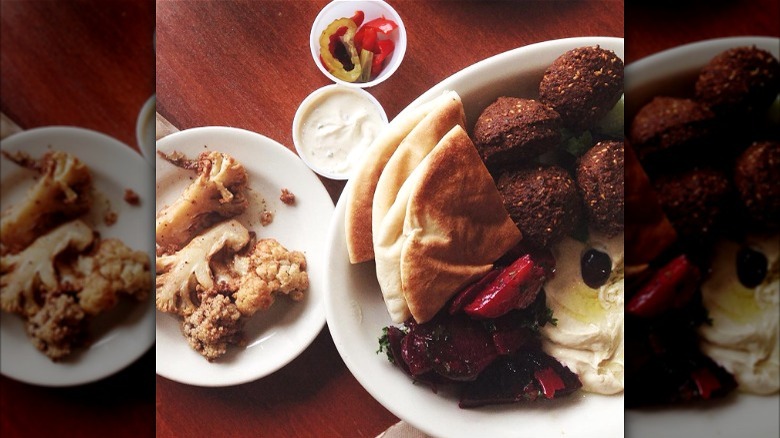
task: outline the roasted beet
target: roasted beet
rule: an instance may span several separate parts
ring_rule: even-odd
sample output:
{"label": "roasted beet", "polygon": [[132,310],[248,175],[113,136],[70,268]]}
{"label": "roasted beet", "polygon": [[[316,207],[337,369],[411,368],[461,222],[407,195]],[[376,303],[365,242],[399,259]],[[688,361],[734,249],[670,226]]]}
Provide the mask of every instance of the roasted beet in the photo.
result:
{"label": "roasted beet", "polygon": [[504,355],[513,353],[521,348],[540,348],[540,341],[537,335],[538,320],[533,308],[524,311],[514,310],[501,317],[491,321],[490,328],[494,344],[498,353]]}
{"label": "roasted beet", "polygon": [[[546,303],[546,295],[537,281],[543,281],[544,275],[554,269],[554,259],[541,256],[536,264],[526,252],[521,263],[494,270],[461,292],[430,321],[419,323],[410,318],[402,327],[387,327],[380,341],[380,352],[386,351],[389,359],[417,382],[428,384],[435,393],[441,384],[463,388],[461,407],[535,399],[540,395],[549,398],[565,395],[582,386],[579,379],[565,367],[543,352],[538,328],[553,320]],[[468,300],[474,302],[474,290],[481,293],[503,276],[502,286],[515,284],[510,287],[534,289],[513,298],[513,306],[495,318],[472,318],[462,308]]]}
{"label": "roasted beet", "polygon": [[549,398],[561,397],[572,393],[581,387],[581,383],[578,377],[555,359],[539,349],[530,349],[508,356],[503,356],[493,364],[475,381],[468,384],[464,390],[460,403],[461,408],[476,407],[489,404],[509,403],[536,400],[540,395]]}
{"label": "roasted beet", "polygon": [[433,365],[428,354],[428,340],[420,334],[420,330],[411,330],[407,336],[405,336],[401,342],[401,357],[408,368],[412,376],[418,376],[427,373],[433,369]]}
{"label": "roasted beet", "polygon": [[401,344],[406,334],[405,332],[398,328],[393,326],[385,327],[384,334],[380,339],[380,347],[378,352],[386,352],[389,361],[400,367],[403,371],[409,375],[412,375],[402,356],[402,351]]}
{"label": "roasted beet", "polygon": [[523,401],[533,401],[539,396],[539,390],[533,377],[532,370],[517,364],[507,358],[502,358],[483,372],[479,379],[465,386],[459,405],[462,408],[470,408],[493,404],[502,404]]}
{"label": "roasted beet", "polygon": [[[681,343],[673,338],[653,336],[653,341],[655,345],[645,350],[647,352],[642,363],[637,366],[627,367],[626,384],[631,390],[626,392],[626,405],[630,407],[656,405],[665,405],[669,403],[683,403],[698,400],[707,400],[725,396],[736,388],[736,381],[732,375],[699,350],[695,343]],[[632,349],[627,347],[627,352]]]}
{"label": "roasted beet", "polygon": [[475,379],[498,355],[491,336],[483,324],[462,314],[449,317],[435,318],[432,323],[420,324],[407,335],[424,338],[427,346],[427,352],[433,368],[437,373],[452,380],[467,381]]}

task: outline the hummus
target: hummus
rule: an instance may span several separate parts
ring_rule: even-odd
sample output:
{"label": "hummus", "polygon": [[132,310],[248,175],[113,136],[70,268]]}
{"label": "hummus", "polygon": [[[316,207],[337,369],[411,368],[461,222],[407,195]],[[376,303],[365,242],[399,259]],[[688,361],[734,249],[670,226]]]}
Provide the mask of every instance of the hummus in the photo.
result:
{"label": "hummus", "polygon": [[[623,233],[609,239],[593,234],[587,244],[567,237],[552,249],[556,262],[556,274],[544,286],[547,296],[547,303],[557,321],[557,325],[547,325],[542,328],[543,349],[577,374],[582,382],[584,391],[605,394],[615,394],[624,390],[623,302],[624,268]],[[609,255],[612,262],[612,271],[606,283],[595,290],[584,283],[581,273],[581,257],[591,247]]]}
{"label": "hummus", "polygon": [[749,245],[764,254],[768,261],[767,275],[763,282],[753,289],[745,288],[738,280],[736,262],[740,244],[730,241],[720,241],[716,247],[711,276],[702,285],[703,302],[712,321],[711,325],[702,325],[699,329],[702,350],[714,360],[734,375],[740,391],[758,394],[776,393],[780,388],[780,339],[779,334],[780,302],[779,243],[780,236],[773,236],[768,239],[757,239]]}

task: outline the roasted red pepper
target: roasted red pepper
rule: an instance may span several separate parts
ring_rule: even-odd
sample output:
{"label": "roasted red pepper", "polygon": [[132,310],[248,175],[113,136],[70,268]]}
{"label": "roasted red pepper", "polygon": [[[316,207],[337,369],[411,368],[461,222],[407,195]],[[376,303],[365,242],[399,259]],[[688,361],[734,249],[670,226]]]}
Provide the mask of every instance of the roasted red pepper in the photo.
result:
{"label": "roasted red pepper", "polygon": [[377,38],[376,30],[372,28],[361,27],[356,34],[355,39],[356,46],[359,52],[362,50],[366,50],[371,52],[375,51]]}
{"label": "roasted red pepper", "polygon": [[642,286],[639,290],[629,301],[626,307],[626,312],[632,315],[645,318],[655,317],[670,309],[683,307],[690,299],[696,290],[701,276],[698,268],[690,262],[685,255],[680,255],[658,270],[647,283]]}
{"label": "roasted red pepper", "polygon": [[711,394],[721,388],[721,384],[717,378],[709,369],[702,367],[692,372],[691,377],[695,383],[701,397],[706,400],[710,399]]}
{"label": "roasted red pepper", "polygon": [[364,20],[364,12],[360,10],[359,10],[355,12],[355,13],[351,18],[351,20],[355,23],[356,27],[360,27]]}
{"label": "roasted red pepper", "polygon": [[557,390],[565,389],[566,386],[560,376],[550,367],[534,371],[534,376],[541,387],[541,391],[547,399],[553,399]]}
{"label": "roasted red pepper", "polygon": [[465,306],[473,301],[500,273],[501,271],[497,269],[493,269],[480,279],[463,289],[457,294],[451,303],[449,310],[450,315],[460,312]]}
{"label": "roasted red pepper", "polygon": [[464,312],[475,318],[496,318],[507,313],[512,309],[523,309],[534,301],[546,278],[544,269],[533,261],[530,255],[526,254],[518,259],[506,268],[483,290],[477,296],[473,301],[464,307]]}
{"label": "roasted red pepper", "polygon": [[376,29],[377,31],[387,35],[391,33],[393,30],[397,29],[398,25],[394,21],[387,19],[383,16],[382,17],[374,19],[365,23],[363,27],[368,27]]}
{"label": "roasted red pepper", "polygon": [[384,62],[389,55],[394,51],[394,44],[392,40],[376,40],[376,47],[374,50],[374,55],[372,63],[372,76],[376,76],[380,73],[384,66]]}

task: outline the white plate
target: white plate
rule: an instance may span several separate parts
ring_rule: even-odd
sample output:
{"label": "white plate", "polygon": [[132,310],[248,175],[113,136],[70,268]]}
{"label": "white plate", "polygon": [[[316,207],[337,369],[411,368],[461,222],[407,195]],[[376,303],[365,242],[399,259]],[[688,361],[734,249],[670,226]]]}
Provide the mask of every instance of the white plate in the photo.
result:
{"label": "white plate", "polygon": [[[780,425],[777,414],[780,407],[780,395],[766,396],[757,396],[738,393],[725,399],[711,403],[700,403],[692,406],[634,410],[626,410],[626,434],[632,438],[667,436],[683,436],[687,438],[710,437],[775,437],[780,435]],[[780,39],[748,36],[707,40],[677,47],[644,58],[627,66],[625,72],[626,115],[627,122],[638,109],[655,95],[680,96],[691,96],[696,77],[700,69],[714,56],[730,48],[755,45],[772,53],[776,57],[780,56]]]}
{"label": "white plate", "polygon": [[[593,436],[621,436],[623,432],[623,395],[603,396],[578,392],[570,397],[551,401],[483,407],[476,409],[459,409],[456,395],[440,392],[436,395],[424,385],[416,385],[382,355],[376,354],[381,328],[391,324],[376,278],[373,262],[356,265],[349,264],[344,233],[345,194],[341,195],[332,221],[328,238],[330,264],[325,282],[327,322],[337,348],[351,372],[369,393],[395,415],[430,435],[453,437],[488,436],[492,437]],[[501,95],[535,97],[544,71],[558,56],[573,48],[597,44],[623,57],[623,39],[590,37],[551,41],[523,47],[484,60],[448,78],[415,100],[407,109],[434,98],[446,90],[455,90],[461,95],[469,125],[473,124],[481,111]],[[349,182],[344,193],[351,189]]]}
{"label": "white plate", "polygon": [[[125,144],[101,133],[75,127],[44,127],[20,132],[2,141],[2,149],[10,151],[23,150],[36,158],[51,149],[72,153],[89,166],[95,187],[100,196],[94,204],[93,211],[102,211],[101,204],[105,206],[103,197],[109,200],[112,209],[118,213],[118,220],[113,226],[106,226],[101,219],[88,216],[88,222],[106,238],[118,238],[133,249],[146,251],[152,261],[154,256],[154,240],[150,229],[154,216],[153,204],[154,194],[152,170],[142,157]],[[154,304],[151,292],[145,304],[140,305],[122,300],[117,308],[98,318],[90,328],[94,342],[91,346],[60,363],[54,363],[41,353],[30,343],[24,329],[24,322],[15,315],[1,313],[0,360],[3,375],[28,383],[49,386],[71,386],[95,381],[117,372],[132,363],[149,349],[154,342]],[[2,158],[0,164],[2,171],[2,191],[3,209],[21,201],[37,175]],[[123,199],[126,188],[134,190],[141,197],[141,205],[136,207],[127,204]]]}
{"label": "white plate", "polygon": [[[209,362],[189,346],[180,329],[180,318],[172,314],[157,312],[156,368],[159,375],[178,382],[201,386],[228,386],[255,380],[274,372],[298,356],[313,340],[324,326],[322,279],[325,273],[325,238],[329,221],[334,209],[330,196],[314,173],[292,152],[275,141],[253,132],[228,127],[204,127],[177,132],[157,141],[158,150],[168,153],[178,151],[193,159],[204,150],[216,150],[233,156],[247,169],[252,194],[248,210],[237,219],[259,236],[274,238],[288,249],[301,251],[306,255],[310,287],[302,301],[297,303],[280,296],[268,311],[256,313],[248,322],[245,328],[247,348],[231,347],[225,356],[214,362]],[[156,164],[157,190],[157,210],[174,202],[191,181],[194,173],[180,169],[157,156]],[[296,204],[288,207],[279,200],[282,188],[288,188],[296,197]],[[258,223],[263,208],[274,213],[273,223],[264,227]]]}

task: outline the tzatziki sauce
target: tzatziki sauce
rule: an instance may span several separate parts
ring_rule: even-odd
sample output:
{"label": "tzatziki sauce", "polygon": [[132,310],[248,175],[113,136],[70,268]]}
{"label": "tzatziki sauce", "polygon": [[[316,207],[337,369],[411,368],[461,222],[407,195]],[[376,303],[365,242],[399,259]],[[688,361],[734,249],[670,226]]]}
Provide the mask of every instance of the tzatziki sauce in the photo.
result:
{"label": "tzatziki sauce", "polygon": [[345,179],[350,176],[372,142],[387,123],[386,116],[376,100],[366,91],[338,85],[331,85],[319,89],[303,101],[296,115],[293,130],[294,142],[300,156],[314,171],[324,176],[335,179]]}

